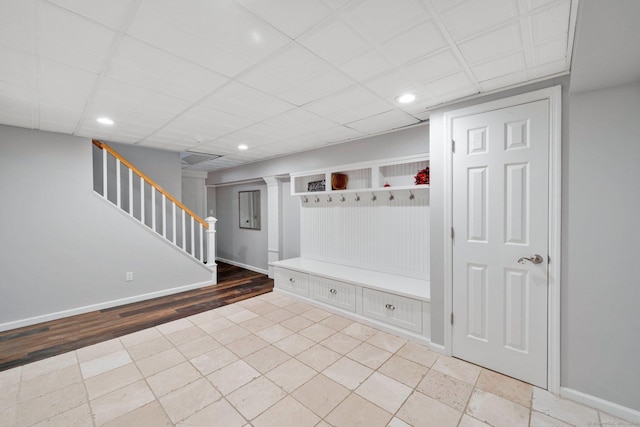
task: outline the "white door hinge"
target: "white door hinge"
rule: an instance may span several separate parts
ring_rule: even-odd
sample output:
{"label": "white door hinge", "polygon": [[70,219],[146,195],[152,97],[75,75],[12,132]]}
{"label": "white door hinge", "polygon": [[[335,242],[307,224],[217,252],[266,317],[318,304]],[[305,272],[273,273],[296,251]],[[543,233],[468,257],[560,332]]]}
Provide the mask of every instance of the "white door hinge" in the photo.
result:
{"label": "white door hinge", "polygon": [[454,239],[455,234],[454,229],[455,228],[451,227],[451,239]]}
{"label": "white door hinge", "polygon": [[452,139],[451,141],[452,145],[451,144],[452,148],[452,152],[455,153],[455,140]]}
{"label": "white door hinge", "polygon": [[455,324],[454,323],[454,315],[452,311],[450,318],[451,325]]}

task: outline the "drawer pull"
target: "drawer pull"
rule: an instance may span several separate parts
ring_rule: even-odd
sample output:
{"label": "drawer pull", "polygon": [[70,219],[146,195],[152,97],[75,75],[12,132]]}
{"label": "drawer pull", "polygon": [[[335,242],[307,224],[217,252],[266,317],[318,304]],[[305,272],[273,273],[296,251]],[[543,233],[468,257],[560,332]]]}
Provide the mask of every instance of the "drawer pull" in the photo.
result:
{"label": "drawer pull", "polygon": [[295,279],[294,278],[290,278],[289,281],[293,283],[294,281],[295,283]]}
{"label": "drawer pull", "polygon": [[331,289],[328,291],[332,294],[337,294],[337,290],[332,288],[333,289]]}
{"label": "drawer pull", "polygon": [[386,304],[385,307],[386,308],[390,310],[395,310],[396,307],[392,304]]}

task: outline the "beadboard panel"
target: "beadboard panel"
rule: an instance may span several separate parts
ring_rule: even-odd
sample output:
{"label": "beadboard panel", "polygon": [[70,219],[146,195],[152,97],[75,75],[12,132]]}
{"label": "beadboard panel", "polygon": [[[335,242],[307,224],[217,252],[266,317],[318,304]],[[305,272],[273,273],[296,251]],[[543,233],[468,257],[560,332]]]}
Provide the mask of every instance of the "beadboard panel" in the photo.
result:
{"label": "beadboard panel", "polygon": [[346,201],[340,201],[339,196],[333,196],[331,202],[327,196],[301,204],[301,257],[387,273],[429,280],[429,228],[430,216],[428,191],[418,195],[412,200],[407,197],[399,197],[389,200],[389,193],[376,193],[377,200],[372,200],[372,193],[363,191],[358,202],[355,194],[346,195]]}

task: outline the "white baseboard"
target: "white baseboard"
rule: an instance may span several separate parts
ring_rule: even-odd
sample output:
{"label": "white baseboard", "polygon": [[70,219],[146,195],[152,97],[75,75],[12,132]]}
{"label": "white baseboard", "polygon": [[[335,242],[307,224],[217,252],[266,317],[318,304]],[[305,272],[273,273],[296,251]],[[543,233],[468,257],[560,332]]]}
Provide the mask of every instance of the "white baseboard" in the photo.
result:
{"label": "white baseboard", "polygon": [[214,280],[174,288],[138,295],[91,305],[76,308],[47,314],[0,324],[0,332],[19,328],[81,314],[132,303],[165,296],[216,284]]}
{"label": "white baseboard", "polygon": [[590,395],[565,387],[560,387],[560,394],[561,396],[579,403],[586,405],[627,421],[635,423],[640,423],[640,411],[625,407],[621,405]]}
{"label": "white baseboard", "polygon": [[430,345],[430,349],[435,352],[440,354],[450,356],[445,350],[445,349],[444,345],[442,345],[431,342]]}
{"label": "white baseboard", "polygon": [[230,260],[224,259],[225,258],[216,257],[216,261],[224,262],[225,263],[246,269],[252,271],[267,275],[269,274],[269,270],[263,269],[249,265]]}

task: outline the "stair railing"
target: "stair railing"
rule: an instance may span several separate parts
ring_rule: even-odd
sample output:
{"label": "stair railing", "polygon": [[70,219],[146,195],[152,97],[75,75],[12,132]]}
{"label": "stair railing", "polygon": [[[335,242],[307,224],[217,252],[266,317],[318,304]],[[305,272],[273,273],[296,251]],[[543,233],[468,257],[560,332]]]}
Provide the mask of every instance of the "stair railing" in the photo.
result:
{"label": "stair railing", "polygon": [[[206,263],[210,268],[215,268],[215,224],[217,219],[210,217],[203,220],[196,214],[136,167],[106,143],[96,140],[92,140],[93,144],[102,150],[102,196],[130,216],[160,235],[166,240],[201,262]],[[115,194],[109,183],[113,181],[109,173],[114,168],[109,168],[110,157],[115,160]],[[146,198],[150,193],[150,203]],[[156,197],[161,197],[160,203]],[[135,192],[139,193],[137,198]],[[138,183],[134,184],[137,179]]]}

